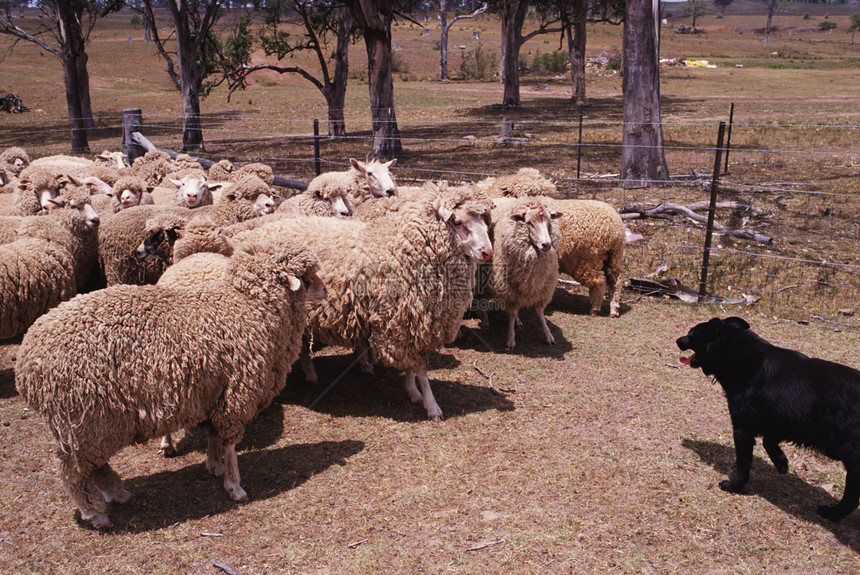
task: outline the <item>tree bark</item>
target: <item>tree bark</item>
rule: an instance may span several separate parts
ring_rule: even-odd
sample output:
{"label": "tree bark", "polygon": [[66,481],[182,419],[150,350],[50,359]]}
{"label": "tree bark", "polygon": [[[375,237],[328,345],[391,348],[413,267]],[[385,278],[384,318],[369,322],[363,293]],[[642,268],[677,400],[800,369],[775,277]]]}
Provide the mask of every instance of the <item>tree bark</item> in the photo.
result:
{"label": "tree bark", "polygon": [[342,137],[346,136],[344,109],[345,103],[348,75],[348,59],[350,35],[355,20],[348,8],[339,8],[335,13],[338,21],[337,40],[335,52],[333,78],[325,93],[328,110],[328,131],[329,137]]}
{"label": "tree bark", "polygon": [[169,0],[168,5],[174,22],[177,44],[177,54],[182,102],[183,120],[183,127],[182,148],[184,152],[204,150],[202,128],[200,120],[200,101],[199,97],[200,83],[200,76],[196,59],[196,45],[193,33],[190,26],[187,12],[189,8],[187,3],[183,0]]}
{"label": "tree bark", "polygon": [[[71,154],[85,154],[90,152],[87,136],[87,126],[81,100],[81,94],[83,88],[79,74],[78,62],[81,54],[85,54],[83,36],[79,21],[73,10],[70,2],[57,1],[57,13],[61,42],[61,56],[64,72],[67,106],[70,127],[71,149]],[[84,57],[83,64],[85,69],[86,61]]]}
{"label": "tree bark", "polygon": [[570,65],[571,69],[572,91],[571,101],[578,105],[586,103],[585,75],[586,24],[587,5],[583,0],[578,0],[575,4],[573,12],[573,21],[570,26],[566,26]]}
{"label": "tree bark", "polygon": [[393,80],[391,69],[391,22],[393,18],[393,11],[391,0],[358,0],[351,4],[353,12],[363,31],[368,61],[368,79],[371,111],[373,139],[371,156],[382,158],[390,158],[400,156],[403,152],[396,119],[394,100]]}
{"label": "tree bark", "polygon": [[444,81],[448,80],[448,49],[449,27],[447,22],[448,0],[439,0],[438,12],[440,19],[440,80]]}
{"label": "tree bark", "polygon": [[81,113],[84,120],[84,125],[89,129],[95,129],[94,114],[92,110],[88,72],[87,68],[88,56],[84,50],[76,56],[76,65],[79,83],[81,106]]}
{"label": "tree bark", "polygon": [[763,38],[763,42],[770,42],[771,30],[772,17],[776,7],[777,0],[767,0],[767,16],[766,25]]}
{"label": "tree bark", "polygon": [[623,136],[620,174],[621,186],[626,188],[656,186],[665,186],[668,179],[668,171],[663,148],[663,136],[660,110],[659,45],[657,12],[654,8],[660,0],[627,0],[623,36],[623,60],[622,64],[623,82]]}
{"label": "tree bark", "polygon": [[525,0],[503,0],[502,5],[501,17],[502,35],[502,61],[501,68],[504,91],[502,105],[506,107],[521,107],[520,93],[519,70],[518,66],[520,48],[523,42],[521,33],[529,3]]}

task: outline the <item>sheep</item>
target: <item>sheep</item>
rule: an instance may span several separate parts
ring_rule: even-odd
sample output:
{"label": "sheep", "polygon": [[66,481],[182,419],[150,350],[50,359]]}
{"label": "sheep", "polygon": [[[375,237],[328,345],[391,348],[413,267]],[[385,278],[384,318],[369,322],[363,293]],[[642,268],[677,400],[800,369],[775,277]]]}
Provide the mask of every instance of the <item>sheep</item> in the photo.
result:
{"label": "sheep", "polygon": [[557,197],[557,188],[552,181],[542,176],[539,171],[533,168],[522,168],[512,175],[487,178],[476,184],[492,198],[535,196],[542,196]]}
{"label": "sheep", "polygon": [[146,154],[135,159],[132,164],[132,170],[140,177],[146,181],[147,185],[154,188],[160,184],[168,174],[176,169],[167,153],[159,150],[149,150]]}
{"label": "sheep", "polygon": [[273,197],[275,193],[265,181],[253,174],[243,174],[222,191],[221,201],[216,205],[197,209],[202,210],[212,219],[216,226],[223,227],[273,213],[275,209]]}
{"label": "sheep", "polygon": [[307,317],[306,299],[321,298],[325,290],[317,275],[318,259],[301,243],[281,238],[244,246],[234,254],[222,280],[209,282],[206,290],[152,286],[118,286],[82,295],[61,305],[38,320],[24,337],[17,355],[15,374],[17,390],[30,408],[45,418],[57,442],[60,476],[83,521],[100,530],[112,526],[106,509],[109,502],[125,503],[132,497],[108,462],[112,456],[126,446],[206,421],[210,430],[205,468],[214,476],[224,476],[224,486],[232,500],[240,502],[249,498],[240,483],[236,449],[246,426],[282,389],[292,364],[297,358]]}
{"label": "sheep", "polygon": [[353,208],[348,194],[342,190],[330,189],[316,189],[295,195],[282,202],[275,213],[288,217],[295,217],[309,215],[315,215],[325,217],[346,217],[352,215]]}
{"label": "sheep", "polygon": [[515,348],[515,327],[522,327],[518,315],[520,308],[534,305],[546,342],[551,345],[555,342],[544,317],[544,309],[551,301],[558,282],[559,267],[557,250],[560,244],[560,235],[558,227],[553,221],[562,215],[554,209],[548,199],[543,197],[494,199],[496,206],[492,211],[493,260],[488,279],[489,295],[502,301],[509,320],[506,346],[509,351]]}
{"label": "sheep", "polygon": [[17,230],[18,240],[0,246],[0,339],[7,339],[21,334],[41,315],[62,301],[70,299],[85,284],[95,260],[93,247],[99,223],[98,217],[87,202],[89,194],[84,190],[68,190],[54,201],[56,206],[48,216],[35,216],[23,218]]}
{"label": "sheep", "polygon": [[13,191],[13,185],[18,179],[20,172],[29,165],[30,161],[29,157],[26,151],[20,147],[12,146],[4,150],[0,155],[0,188],[9,191]]}
{"label": "sheep", "polygon": [[356,206],[373,197],[396,196],[397,188],[389,170],[396,163],[396,159],[384,163],[374,160],[364,163],[350,157],[351,169],[341,172],[326,172],[317,176],[309,182],[306,193],[312,195],[320,192],[324,198],[334,194],[342,196],[348,194],[352,204]]}
{"label": "sheep", "polygon": [[156,203],[187,207],[191,209],[214,204],[212,190],[220,188],[222,184],[218,183],[208,183],[205,173],[201,170],[191,170],[181,177],[174,177],[174,173],[169,175],[170,188],[160,187],[153,191],[154,197],[161,192],[161,197],[156,197]]}
{"label": "sheep", "polygon": [[[102,223],[99,235],[99,261],[107,286],[119,284],[155,284],[170,260],[173,244],[178,236],[176,230],[181,229],[192,215],[191,210],[186,208],[150,205],[130,207],[121,211],[106,219]],[[161,251],[166,254],[164,258],[141,261],[135,256],[135,250],[144,240],[149,240],[156,248],[162,244]]]}
{"label": "sheep", "polygon": [[608,292],[610,317],[619,317],[620,299],[623,286],[622,275],[623,271],[622,264],[625,241],[625,227],[616,209],[605,202],[593,200],[555,200],[555,207],[565,214],[558,220],[561,237],[559,251],[559,271],[568,275],[588,289],[592,316],[600,313],[607,288]]}
{"label": "sheep", "polygon": [[111,200],[111,212],[115,213],[128,208],[139,205],[150,205],[154,204],[152,196],[149,192],[145,181],[137,176],[124,176],[117,180],[113,186],[110,194]]}
{"label": "sheep", "polygon": [[[486,222],[493,204],[485,195],[471,190],[441,188],[428,183],[426,190],[414,200],[404,204],[398,212],[379,218],[371,224],[350,219],[312,217],[278,220],[236,236],[235,241],[273,236],[289,237],[303,241],[316,251],[322,262],[321,274],[329,289],[325,301],[311,309],[309,329],[314,341],[361,350],[368,348],[384,364],[406,371],[406,391],[413,402],[423,401],[428,417],[439,422],[443,414],[433,396],[427,375],[427,354],[437,350],[456,337],[462,317],[471,300],[476,263],[488,261],[493,255]],[[308,353],[303,353],[302,365],[309,380],[316,379]],[[416,387],[416,376],[422,389]]]}
{"label": "sheep", "polygon": [[229,181],[234,182],[238,181],[248,175],[254,175],[258,177],[271,187],[274,183],[274,172],[270,166],[260,163],[249,163],[244,165],[237,170],[232,172],[229,177]]}
{"label": "sheep", "polygon": [[46,213],[50,207],[50,200],[56,198],[62,187],[60,179],[53,173],[32,164],[21,172],[16,188],[14,215],[33,215]]}
{"label": "sheep", "polygon": [[110,167],[116,170],[122,170],[129,167],[127,160],[127,156],[121,151],[112,152],[105,150],[100,154],[95,157],[95,162],[96,164]]}
{"label": "sheep", "polygon": [[212,181],[226,181],[229,179],[230,175],[234,168],[233,164],[228,160],[222,159],[210,166],[208,170],[208,179]]}

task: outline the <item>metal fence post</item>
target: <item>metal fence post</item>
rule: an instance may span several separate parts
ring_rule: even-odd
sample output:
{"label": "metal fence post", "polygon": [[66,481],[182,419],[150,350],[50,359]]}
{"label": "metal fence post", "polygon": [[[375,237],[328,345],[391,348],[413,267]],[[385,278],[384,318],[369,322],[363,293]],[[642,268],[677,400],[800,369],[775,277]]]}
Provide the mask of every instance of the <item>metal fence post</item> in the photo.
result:
{"label": "metal fence post", "polygon": [[319,120],[315,118],[313,122],[314,136],[314,158],[315,174],[320,176],[321,170],[320,147],[319,130]]}
{"label": "metal fence post", "polygon": [[698,300],[700,303],[705,296],[712,239],[716,205],[717,193],[725,129],[726,125],[724,121],[719,123],[718,135],[710,193],[710,199],[705,240],[701,270],[701,277],[699,287]]}
{"label": "metal fence post", "polygon": [[733,121],[734,103],[732,101],[730,108],[730,113],[727,133],[726,137],[725,156],[725,163],[723,173],[726,174],[728,173],[729,156],[729,152],[731,143],[731,137]]}

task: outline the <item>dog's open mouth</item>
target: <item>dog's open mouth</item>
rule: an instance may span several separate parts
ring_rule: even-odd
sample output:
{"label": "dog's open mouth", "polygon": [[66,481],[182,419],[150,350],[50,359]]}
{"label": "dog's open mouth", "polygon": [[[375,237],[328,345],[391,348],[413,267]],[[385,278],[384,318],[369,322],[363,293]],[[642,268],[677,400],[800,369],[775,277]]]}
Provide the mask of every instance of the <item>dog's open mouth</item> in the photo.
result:
{"label": "dog's open mouth", "polygon": [[692,363],[696,356],[694,352],[693,354],[688,357],[682,356],[678,358],[678,362],[679,366],[684,367],[688,366],[692,367]]}

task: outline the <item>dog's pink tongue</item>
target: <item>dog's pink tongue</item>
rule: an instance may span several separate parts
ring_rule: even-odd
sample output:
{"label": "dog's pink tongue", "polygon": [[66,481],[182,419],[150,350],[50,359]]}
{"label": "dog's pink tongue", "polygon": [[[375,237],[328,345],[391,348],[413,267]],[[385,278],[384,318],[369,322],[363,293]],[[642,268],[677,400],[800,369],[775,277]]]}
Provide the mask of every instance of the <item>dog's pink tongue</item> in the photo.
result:
{"label": "dog's pink tongue", "polygon": [[688,357],[683,357],[683,356],[678,358],[678,362],[679,366],[689,366],[692,360],[695,356],[695,354],[692,355]]}

